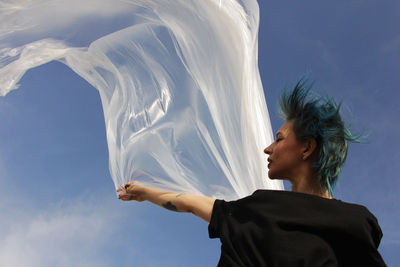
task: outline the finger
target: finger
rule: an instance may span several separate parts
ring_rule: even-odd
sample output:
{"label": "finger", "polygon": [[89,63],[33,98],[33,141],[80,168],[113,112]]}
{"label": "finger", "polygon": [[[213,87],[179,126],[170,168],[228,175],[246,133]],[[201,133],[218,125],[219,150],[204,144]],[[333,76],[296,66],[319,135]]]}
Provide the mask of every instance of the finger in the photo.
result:
{"label": "finger", "polygon": [[120,198],[120,199],[124,201],[129,201],[134,200],[136,199],[131,196],[130,196],[125,195]]}
{"label": "finger", "polygon": [[128,183],[124,183],[126,184],[120,186],[117,190],[117,192],[119,192],[125,190],[125,188]]}
{"label": "finger", "polygon": [[134,180],[132,180],[128,182],[125,184],[130,186],[133,185],[134,185],[136,181]]}
{"label": "finger", "polygon": [[124,185],[120,186],[117,190],[117,192],[120,192],[125,190],[129,187],[129,183],[125,183]]}
{"label": "finger", "polygon": [[135,185],[134,181],[132,181],[128,182],[128,183],[124,185],[125,191],[128,191],[131,187],[135,186]]}
{"label": "finger", "polygon": [[125,197],[134,196],[134,194],[128,192],[124,190],[125,191],[120,192],[118,196],[121,197]]}
{"label": "finger", "polygon": [[129,197],[125,195],[119,197],[120,200],[124,200],[125,201],[129,199]]}

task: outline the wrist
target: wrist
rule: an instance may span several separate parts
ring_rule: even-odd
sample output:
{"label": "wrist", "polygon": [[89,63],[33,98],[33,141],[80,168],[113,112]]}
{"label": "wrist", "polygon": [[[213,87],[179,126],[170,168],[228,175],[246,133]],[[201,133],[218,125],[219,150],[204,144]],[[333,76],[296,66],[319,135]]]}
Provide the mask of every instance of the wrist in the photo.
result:
{"label": "wrist", "polygon": [[149,188],[145,187],[142,187],[140,191],[141,191],[140,195],[142,199],[142,200],[146,201],[150,201],[151,199],[152,194],[153,196],[152,192],[153,190]]}

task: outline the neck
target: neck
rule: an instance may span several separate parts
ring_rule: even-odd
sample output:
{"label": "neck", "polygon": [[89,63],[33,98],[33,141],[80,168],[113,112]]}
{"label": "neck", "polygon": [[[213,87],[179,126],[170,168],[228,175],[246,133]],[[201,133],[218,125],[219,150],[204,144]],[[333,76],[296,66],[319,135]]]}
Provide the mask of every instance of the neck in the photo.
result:
{"label": "neck", "polygon": [[[311,178],[313,179],[301,179],[298,181],[291,181],[292,185],[292,192],[296,192],[309,194],[314,195],[321,197],[330,199],[332,198],[329,194],[328,190],[323,188],[320,186],[316,177]],[[316,181],[313,183],[309,181],[311,181]]]}

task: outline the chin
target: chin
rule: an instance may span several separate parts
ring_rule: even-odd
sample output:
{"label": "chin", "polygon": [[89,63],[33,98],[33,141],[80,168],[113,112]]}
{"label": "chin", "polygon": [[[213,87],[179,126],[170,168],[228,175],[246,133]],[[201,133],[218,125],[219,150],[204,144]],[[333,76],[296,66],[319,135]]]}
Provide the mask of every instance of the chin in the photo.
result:
{"label": "chin", "polygon": [[288,180],[284,178],[284,175],[274,172],[270,172],[272,171],[270,170],[269,169],[268,174],[269,179],[274,180]]}
{"label": "chin", "polygon": [[274,180],[280,179],[275,176],[277,175],[275,175],[269,171],[268,174],[269,179]]}

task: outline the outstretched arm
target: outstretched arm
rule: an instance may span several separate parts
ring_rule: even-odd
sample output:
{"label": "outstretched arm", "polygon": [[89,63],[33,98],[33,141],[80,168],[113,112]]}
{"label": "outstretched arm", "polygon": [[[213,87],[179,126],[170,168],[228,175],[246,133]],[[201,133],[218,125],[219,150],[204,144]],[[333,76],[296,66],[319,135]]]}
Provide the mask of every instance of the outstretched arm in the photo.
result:
{"label": "outstretched arm", "polygon": [[170,210],[180,212],[190,212],[208,222],[210,222],[213,207],[215,199],[209,197],[180,193],[169,192],[155,189],[136,184],[133,180],[118,189],[119,195],[119,199],[126,201],[135,200],[140,202],[143,201],[149,201],[155,204]]}

